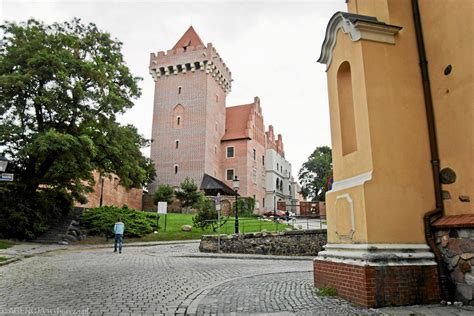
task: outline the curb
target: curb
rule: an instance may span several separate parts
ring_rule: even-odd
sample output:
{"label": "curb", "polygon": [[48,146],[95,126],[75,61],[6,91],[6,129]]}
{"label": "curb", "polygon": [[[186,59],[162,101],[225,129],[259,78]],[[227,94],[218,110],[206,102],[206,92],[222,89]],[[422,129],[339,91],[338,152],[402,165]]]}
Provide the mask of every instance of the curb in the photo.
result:
{"label": "curb", "polygon": [[234,259],[238,259],[245,260],[249,259],[262,260],[274,260],[297,261],[311,261],[315,258],[311,256],[287,256],[265,255],[239,254],[218,254],[214,253],[210,254],[199,253],[197,254],[191,254],[174,256],[177,257],[200,258],[213,258]]}
{"label": "curb", "polygon": [[7,265],[14,262],[22,260],[22,257],[12,257],[5,261],[1,262],[0,263],[0,267],[6,265]]}

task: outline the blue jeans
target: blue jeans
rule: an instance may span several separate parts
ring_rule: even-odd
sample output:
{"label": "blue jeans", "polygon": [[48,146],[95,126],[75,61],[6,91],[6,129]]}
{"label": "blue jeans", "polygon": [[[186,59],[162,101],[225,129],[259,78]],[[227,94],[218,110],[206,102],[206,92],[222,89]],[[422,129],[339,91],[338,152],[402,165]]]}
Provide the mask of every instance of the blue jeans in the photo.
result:
{"label": "blue jeans", "polygon": [[114,251],[117,251],[117,244],[118,246],[119,252],[123,251],[122,250],[123,242],[123,234],[115,234]]}

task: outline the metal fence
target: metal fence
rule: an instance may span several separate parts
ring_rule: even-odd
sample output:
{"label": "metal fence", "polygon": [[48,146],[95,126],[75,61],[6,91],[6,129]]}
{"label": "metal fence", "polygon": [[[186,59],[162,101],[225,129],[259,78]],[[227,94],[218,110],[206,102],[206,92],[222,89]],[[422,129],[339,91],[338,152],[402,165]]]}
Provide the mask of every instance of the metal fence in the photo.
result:
{"label": "metal fence", "polygon": [[[285,217],[275,218],[269,217],[239,218],[238,221],[239,232],[242,233],[259,232],[266,231],[268,232],[283,231],[287,229],[300,229],[304,230],[313,229],[326,229],[326,219],[325,215],[314,215],[312,216],[291,216],[287,221]],[[225,222],[221,218],[221,226],[214,232],[221,234],[233,234],[235,231],[235,217],[229,217]],[[209,220],[205,222],[218,226],[218,220]]]}

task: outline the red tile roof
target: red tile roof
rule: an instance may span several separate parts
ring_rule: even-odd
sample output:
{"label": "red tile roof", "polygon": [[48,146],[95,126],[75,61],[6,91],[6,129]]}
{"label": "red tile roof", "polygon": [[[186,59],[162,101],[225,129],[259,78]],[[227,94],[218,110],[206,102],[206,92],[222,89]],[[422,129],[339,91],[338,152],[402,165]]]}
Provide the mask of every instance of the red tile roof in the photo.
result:
{"label": "red tile roof", "polygon": [[230,107],[226,107],[226,132],[222,139],[223,140],[228,140],[245,138],[249,137],[248,124],[250,114],[252,109],[253,103],[252,104],[248,104]]}
{"label": "red tile roof", "polygon": [[198,34],[196,32],[192,26],[190,26],[186,32],[184,34],[178,41],[174,46],[172,49],[183,48],[183,47],[192,46],[204,45]]}
{"label": "red tile roof", "polygon": [[444,228],[465,227],[474,227],[474,214],[463,214],[461,215],[454,215],[444,216],[434,222],[432,225],[433,226],[437,228]]}

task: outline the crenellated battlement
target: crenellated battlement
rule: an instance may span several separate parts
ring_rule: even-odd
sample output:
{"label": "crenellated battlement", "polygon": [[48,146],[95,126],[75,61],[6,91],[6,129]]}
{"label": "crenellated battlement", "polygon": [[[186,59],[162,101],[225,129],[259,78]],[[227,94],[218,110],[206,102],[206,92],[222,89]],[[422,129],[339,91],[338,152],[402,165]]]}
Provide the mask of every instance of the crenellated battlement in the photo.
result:
{"label": "crenellated battlement", "polygon": [[160,78],[172,75],[184,74],[188,72],[203,71],[207,74],[211,75],[227,94],[231,91],[231,72],[211,43],[208,43],[207,46],[202,45],[182,47],[177,47],[166,52],[162,51],[150,54],[150,63],[149,67],[150,73],[156,82]]}

